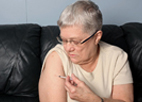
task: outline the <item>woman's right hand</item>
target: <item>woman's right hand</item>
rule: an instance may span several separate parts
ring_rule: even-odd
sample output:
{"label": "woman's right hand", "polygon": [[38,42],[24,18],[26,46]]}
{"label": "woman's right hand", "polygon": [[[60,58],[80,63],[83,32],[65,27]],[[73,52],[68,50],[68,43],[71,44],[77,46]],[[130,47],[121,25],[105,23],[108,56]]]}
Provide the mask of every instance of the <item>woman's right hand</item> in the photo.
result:
{"label": "woman's right hand", "polygon": [[100,97],[97,96],[84,82],[80,80],[73,74],[71,76],[72,80],[71,81],[69,76],[67,76],[65,83],[65,88],[68,92],[71,99],[76,100],[80,102],[97,102],[101,101]]}

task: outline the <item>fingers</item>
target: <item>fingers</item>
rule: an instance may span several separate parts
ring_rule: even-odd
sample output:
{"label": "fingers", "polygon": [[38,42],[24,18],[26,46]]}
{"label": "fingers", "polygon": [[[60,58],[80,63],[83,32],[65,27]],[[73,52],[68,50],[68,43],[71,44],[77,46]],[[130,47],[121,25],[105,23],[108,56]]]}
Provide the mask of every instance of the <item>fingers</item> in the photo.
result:
{"label": "fingers", "polygon": [[66,81],[70,82],[70,77],[68,75],[66,78]]}
{"label": "fingers", "polygon": [[[80,81],[73,73],[70,78],[68,75],[66,79],[67,82],[66,82],[69,86],[73,85],[74,86],[76,86],[81,82],[83,81]],[[68,82],[69,82],[69,83],[68,84]],[[71,84],[72,85],[70,85],[70,84]]]}
{"label": "fingers", "polygon": [[73,73],[71,76],[74,83],[76,83],[76,85],[80,83],[81,82]]}
{"label": "fingers", "polygon": [[65,82],[65,88],[69,93],[73,90],[74,90],[77,85],[72,79],[71,81],[71,79],[68,75]]}
{"label": "fingers", "polygon": [[[83,102],[88,102],[88,98],[89,96],[87,95],[93,95],[94,96],[95,95],[93,91],[82,81],[77,78],[74,74],[71,75],[72,79],[72,81],[68,75],[65,82],[65,88],[69,94],[70,98],[74,100],[76,100],[80,102],[82,102],[82,100],[86,100]],[[76,83],[77,86],[75,86]]]}
{"label": "fingers", "polygon": [[67,76],[66,78],[65,85],[66,89],[70,90],[75,87],[77,87],[77,85],[81,82],[83,81],[80,81],[73,73],[70,78],[70,76]]}
{"label": "fingers", "polygon": [[72,81],[68,75],[65,82],[65,84],[66,86],[71,87],[74,85],[74,81],[73,80]]}

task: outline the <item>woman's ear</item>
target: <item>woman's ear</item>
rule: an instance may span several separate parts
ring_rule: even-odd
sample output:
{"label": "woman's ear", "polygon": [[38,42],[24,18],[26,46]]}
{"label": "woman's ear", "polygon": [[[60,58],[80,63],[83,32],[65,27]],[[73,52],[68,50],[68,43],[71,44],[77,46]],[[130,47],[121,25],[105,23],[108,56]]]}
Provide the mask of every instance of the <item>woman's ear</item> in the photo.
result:
{"label": "woman's ear", "polygon": [[102,37],[103,32],[100,30],[95,34],[95,44],[97,45],[101,39]]}

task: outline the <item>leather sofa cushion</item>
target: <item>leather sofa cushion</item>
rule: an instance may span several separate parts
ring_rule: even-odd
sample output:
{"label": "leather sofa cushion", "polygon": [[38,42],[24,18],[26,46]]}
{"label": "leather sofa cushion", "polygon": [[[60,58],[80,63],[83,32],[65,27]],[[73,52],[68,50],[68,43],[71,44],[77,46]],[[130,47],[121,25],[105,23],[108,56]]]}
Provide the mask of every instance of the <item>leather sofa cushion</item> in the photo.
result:
{"label": "leather sofa cushion", "polygon": [[0,28],[0,73],[0,94],[10,95],[19,96],[25,96],[34,97],[38,95],[38,83],[40,72],[41,67],[40,56],[40,28],[38,25],[30,24],[23,24],[21,25],[1,25]]}
{"label": "leather sofa cushion", "polygon": [[37,97],[32,97],[18,96],[4,95],[0,95],[0,102],[39,102],[39,98]]}
{"label": "leather sofa cushion", "polygon": [[134,81],[137,82],[141,82],[142,84],[142,62],[141,64],[142,60],[142,24],[138,23],[130,23],[126,24],[120,27],[122,28],[125,35],[126,43],[127,41],[129,51],[128,53],[130,58],[129,58],[131,63],[130,63],[134,77],[135,78]]}
{"label": "leather sofa cushion", "polygon": [[121,48],[126,52],[128,52],[128,50],[126,42],[124,38],[124,35],[122,29],[116,25],[103,25],[102,29],[103,33],[102,39],[101,40],[113,45],[117,46]]}
{"label": "leather sofa cushion", "polygon": [[134,102],[142,102],[142,23],[128,23],[120,27],[122,28],[125,35],[125,38],[128,45],[128,47],[129,53],[128,51],[129,57],[130,67],[132,71],[134,82]]}
{"label": "leather sofa cushion", "polygon": [[58,26],[44,26],[43,28],[42,26],[41,35],[41,40],[40,38],[41,44],[41,61],[43,64],[43,61],[47,52],[57,44],[58,42],[56,38],[58,35],[59,37],[60,31]]}

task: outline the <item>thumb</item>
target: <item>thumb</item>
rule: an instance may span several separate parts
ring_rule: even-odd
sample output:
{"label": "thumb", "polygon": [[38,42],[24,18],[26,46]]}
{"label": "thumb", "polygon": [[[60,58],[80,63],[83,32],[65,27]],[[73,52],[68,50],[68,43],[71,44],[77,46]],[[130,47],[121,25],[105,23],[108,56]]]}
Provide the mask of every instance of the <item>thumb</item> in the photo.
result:
{"label": "thumb", "polygon": [[71,75],[73,82],[75,82],[77,84],[81,82],[74,74]]}

